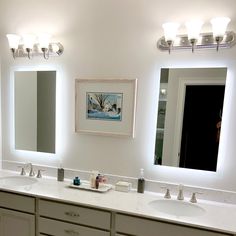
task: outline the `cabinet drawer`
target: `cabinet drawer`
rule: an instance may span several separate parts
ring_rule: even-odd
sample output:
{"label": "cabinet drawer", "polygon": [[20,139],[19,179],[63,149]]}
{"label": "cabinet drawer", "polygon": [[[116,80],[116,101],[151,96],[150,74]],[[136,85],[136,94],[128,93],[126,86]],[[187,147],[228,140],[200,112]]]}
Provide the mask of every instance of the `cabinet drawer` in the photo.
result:
{"label": "cabinet drawer", "polygon": [[84,207],[77,206],[61,203],[53,202],[45,200],[40,200],[39,203],[39,215],[47,217],[57,219],[70,222],[75,223],[91,226],[103,229],[107,229],[110,230],[110,227],[111,213],[105,211],[92,209]]}
{"label": "cabinet drawer", "polygon": [[0,192],[0,207],[2,207],[16,210],[30,213],[34,213],[35,211],[35,199],[32,197],[24,196],[11,193],[4,192]]}
{"label": "cabinet drawer", "polygon": [[43,234],[57,236],[64,236],[68,235],[79,236],[110,236],[110,232],[100,230],[87,227],[58,221],[44,218],[42,217],[40,217],[39,222],[39,232]]}
{"label": "cabinet drawer", "polygon": [[128,234],[138,236],[173,236],[171,235],[180,236],[187,236],[191,235],[192,236],[225,236],[229,234],[225,234],[208,231],[193,228],[167,223],[160,222],[146,219],[139,218],[121,214],[117,214],[116,217],[116,221],[115,226],[116,232]]}

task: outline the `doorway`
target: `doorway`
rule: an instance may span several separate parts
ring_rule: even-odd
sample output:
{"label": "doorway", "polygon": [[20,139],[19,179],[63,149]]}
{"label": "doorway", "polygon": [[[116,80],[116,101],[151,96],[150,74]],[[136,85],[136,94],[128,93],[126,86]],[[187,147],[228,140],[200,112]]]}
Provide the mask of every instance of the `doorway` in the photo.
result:
{"label": "doorway", "polygon": [[179,166],[185,168],[198,169],[212,171],[216,171],[217,165],[218,149],[219,145],[221,122],[225,85],[186,85],[184,109],[182,128],[182,134],[180,152]]}

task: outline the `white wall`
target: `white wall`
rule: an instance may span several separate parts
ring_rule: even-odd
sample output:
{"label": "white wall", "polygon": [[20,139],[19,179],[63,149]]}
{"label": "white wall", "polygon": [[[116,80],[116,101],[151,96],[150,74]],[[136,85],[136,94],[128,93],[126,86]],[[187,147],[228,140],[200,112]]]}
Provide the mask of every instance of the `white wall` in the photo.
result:
{"label": "white wall", "polygon": [[[2,118],[0,115],[0,153],[2,154]],[[0,168],[2,168],[2,164],[1,159],[2,161],[2,155],[0,157]],[[2,82],[1,75],[1,65],[0,68],[0,81]],[[2,108],[0,103],[0,114],[2,114]],[[1,63],[1,55],[0,57],[0,65]],[[2,101],[1,96],[0,97],[0,101]],[[1,89],[1,84],[2,84],[1,82],[0,87]]]}
{"label": "white wall", "polygon": [[[174,1],[166,6],[162,1],[130,0],[104,0],[96,1],[92,0],[30,1],[20,1],[21,4],[17,4],[12,0],[3,0],[0,4],[1,39],[1,50],[4,59],[2,63],[2,97],[3,159],[14,161],[31,161],[35,163],[56,166],[61,157],[64,167],[85,170],[97,169],[103,172],[136,177],[141,167],[145,169],[146,178],[150,179],[231,190],[236,191],[236,164],[235,160],[236,146],[236,84],[235,80],[236,70],[236,47],[229,50],[221,50],[217,53],[213,50],[196,51],[193,55],[190,51],[169,53],[159,51],[156,47],[156,41],[162,34],[161,23],[170,20],[178,20],[182,22],[193,17],[198,16],[209,22],[210,17],[217,15],[227,15],[232,18],[231,30],[235,24],[235,1],[231,0],[221,1],[214,1],[214,8],[211,1],[200,0],[196,2],[184,1]],[[228,67],[228,74],[226,86],[225,107],[223,118],[222,137],[221,154],[218,172],[216,173],[188,170],[153,165],[158,97],[160,67]],[[11,72],[15,67],[20,68],[43,68],[47,67],[57,70],[57,151],[56,155],[37,154],[29,152],[16,152],[12,146],[12,82]],[[93,77],[126,78],[138,78],[138,92],[136,122],[136,139],[131,139],[83,135],[74,132],[74,86],[75,78],[83,78]],[[51,58],[47,61],[35,58],[31,61],[24,59],[12,60],[4,34],[11,32],[19,33],[23,31],[33,32],[46,31],[53,33],[56,39],[60,40],[65,48],[64,54],[59,58]]]}

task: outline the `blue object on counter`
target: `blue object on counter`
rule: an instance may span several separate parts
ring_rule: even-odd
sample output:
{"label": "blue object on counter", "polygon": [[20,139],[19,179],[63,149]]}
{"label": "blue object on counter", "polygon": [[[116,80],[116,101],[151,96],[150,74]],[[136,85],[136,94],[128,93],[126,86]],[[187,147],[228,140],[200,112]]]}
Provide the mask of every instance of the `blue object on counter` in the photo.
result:
{"label": "blue object on counter", "polygon": [[73,179],[73,184],[76,185],[80,185],[81,183],[80,182],[80,178],[79,177],[75,177],[74,181]]}

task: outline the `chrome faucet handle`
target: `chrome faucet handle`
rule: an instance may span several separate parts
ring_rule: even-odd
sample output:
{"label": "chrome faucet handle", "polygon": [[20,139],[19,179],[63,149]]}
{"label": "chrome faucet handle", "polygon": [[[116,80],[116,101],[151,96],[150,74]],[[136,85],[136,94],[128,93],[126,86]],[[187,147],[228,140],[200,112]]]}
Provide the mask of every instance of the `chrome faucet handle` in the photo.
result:
{"label": "chrome faucet handle", "polygon": [[167,187],[163,186],[161,186],[162,189],[166,189],[166,194],[165,192],[164,198],[169,199],[171,198],[170,191],[171,190]]}
{"label": "chrome faucet handle", "polygon": [[181,184],[179,186],[179,190],[177,198],[177,200],[184,200],[183,189],[184,186]]}
{"label": "chrome faucet handle", "polygon": [[46,171],[42,169],[38,169],[37,176],[35,177],[39,178],[42,178],[42,173],[40,172]]}
{"label": "chrome faucet handle", "polygon": [[17,167],[22,169],[21,170],[20,175],[25,176],[23,175],[27,175],[26,174],[24,166],[19,166]]}
{"label": "chrome faucet handle", "polygon": [[204,194],[200,192],[194,192],[193,191],[192,196],[190,200],[191,203],[197,203],[197,202],[196,194]]}
{"label": "chrome faucet handle", "polygon": [[31,177],[35,176],[35,173],[34,172],[32,163],[27,163],[26,165],[27,167],[30,166],[30,170],[29,175]]}
{"label": "chrome faucet handle", "polygon": [[33,168],[30,170],[29,176],[31,177],[35,176],[35,174]]}

